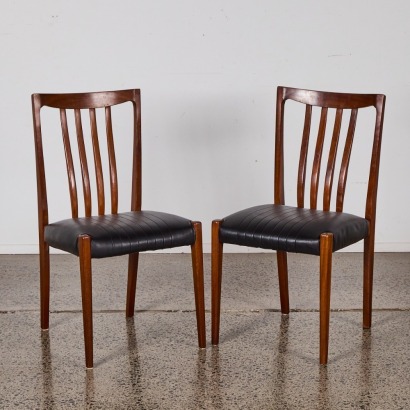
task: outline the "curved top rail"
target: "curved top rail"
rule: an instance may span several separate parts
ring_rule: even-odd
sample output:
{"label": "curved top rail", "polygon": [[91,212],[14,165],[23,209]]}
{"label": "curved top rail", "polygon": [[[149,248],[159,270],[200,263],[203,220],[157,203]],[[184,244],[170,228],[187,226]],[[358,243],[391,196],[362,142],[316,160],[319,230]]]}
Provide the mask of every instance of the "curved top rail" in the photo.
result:
{"label": "curved top rail", "polygon": [[119,104],[129,101],[135,101],[141,91],[138,89],[131,89],[128,90],[100,92],[78,93],[56,94],[33,94],[32,96],[33,100],[37,100],[40,106],[46,106],[63,109],[79,109],[102,108]]}
{"label": "curved top rail", "polygon": [[289,88],[291,87],[283,87],[279,86],[277,90],[282,89],[283,101],[288,99],[310,105],[330,108],[343,109],[350,108],[350,109],[367,107],[372,106],[376,108],[381,106],[385,97],[383,94],[354,94],[346,93],[324,92],[320,92],[312,90]]}

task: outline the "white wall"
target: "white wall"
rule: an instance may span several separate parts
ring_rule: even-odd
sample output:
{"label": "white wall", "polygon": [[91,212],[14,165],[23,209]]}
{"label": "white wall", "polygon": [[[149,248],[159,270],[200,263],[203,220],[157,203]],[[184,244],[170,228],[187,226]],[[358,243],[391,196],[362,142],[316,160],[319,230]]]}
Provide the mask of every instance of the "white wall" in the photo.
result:
{"label": "white wall", "polygon": [[40,0],[36,1],[2,0],[0,7],[0,183],[2,195],[0,203],[0,253],[37,252],[37,223],[35,171],[30,96],[34,92],[63,92],[104,90],[139,87],[142,91],[144,160],[143,191],[143,207],[178,213],[204,222],[204,248],[209,251],[211,220],[244,207],[272,201],[274,112],[276,87],[282,85],[333,91],[377,92],[387,94],[387,101],[380,178],[376,251],[410,251],[409,227],[410,177],[410,109],[407,96],[410,86],[410,4],[407,0],[387,1],[332,1],[210,0],[200,2],[191,0],[94,0],[82,1]]}

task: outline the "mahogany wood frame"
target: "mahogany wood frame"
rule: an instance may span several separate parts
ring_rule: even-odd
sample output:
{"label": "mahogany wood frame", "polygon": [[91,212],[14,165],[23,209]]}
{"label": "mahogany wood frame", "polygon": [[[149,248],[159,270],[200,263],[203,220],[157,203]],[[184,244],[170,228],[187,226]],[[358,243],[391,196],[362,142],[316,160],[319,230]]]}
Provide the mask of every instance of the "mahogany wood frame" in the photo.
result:
{"label": "mahogany wood frame", "polygon": [[[66,110],[74,110],[75,124],[80,160],[85,216],[92,216],[91,184],[84,140],[81,110],[89,110],[92,145],[96,179],[97,205],[98,215],[105,215],[106,208],[103,173],[96,117],[96,109],[104,109],[109,163],[109,180],[111,204],[110,213],[114,214],[118,212],[118,181],[111,112],[111,106],[128,102],[132,102],[134,119],[133,136],[133,153],[131,211],[141,211],[141,106],[139,89],[117,91],[62,94],[32,94],[32,101],[36,160],[38,205],[40,271],[40,296],[41,328],[46,331],[49,327],[50,272],[49,246],[45,240],[44,231],[49,221],[45,168],[44,161],[40,111],[43,106],[59,109],[66,162],[72,218],[79,217],[77,184],[68,129]],[[91,238],[86,235],[81,235],[78,242],[81,279],[86,368],[93,368],[92,280],[91,253]],[[195,235],[195,242],[191,245],[193,269],[193,276],[198,334],[198,344],[200,348],[206,348],[204,288],[203,275],[202,227],[200,222],[191,222]],[[126,308],[126,317],[132,317],[134,313],[137,276],[139,253],[129,254]]]}
{"label": "mahogany wood frame", "polygon": [[[336,111],[324,182],[323,199],[323,211],[329,211],[334,180],[337,150],[339,143],[343,110],[350,110],[350,118],[336,188],[336,212],[343,212],[343,208],[350,157],[354,138],[358,109],[366,107],[375,107],[375,125],[364,215],[369,224],[369,234],[364,240],[363,290],[363,328],[371,328],[373,273],[377,191],[385,102],[385,96],[378,94],[355,94],[324,92],[284,87],[278,87],[276,107],[274,196],[274,204],[285,204],[284,185],[284,117],[285,101],[292,100],[306,105],[305,116],[299,162],[297,185],[297,206],[301,208],[305,207],[305,195],[306,173],[312,113],[312,106],[322,107],[310,181],[310,196],[309,207],[317,210],[318,192],[321,164],[323,153],[323,144],[329,108]],[[320,364],[327,364],[328,355],[330,308],[331,274],[333,246],[333,234],[324,232],[320,239]],[[219,231],[222,220],[214,220],[212,224],[212,338],[212,344],[217,345],[219,341],[221,294],[223,244],[220,239]],[[287,253],[283,251],[277,251],[278,274],[281,308],[282,314],[288,314],[290,310],[289,305]]]}

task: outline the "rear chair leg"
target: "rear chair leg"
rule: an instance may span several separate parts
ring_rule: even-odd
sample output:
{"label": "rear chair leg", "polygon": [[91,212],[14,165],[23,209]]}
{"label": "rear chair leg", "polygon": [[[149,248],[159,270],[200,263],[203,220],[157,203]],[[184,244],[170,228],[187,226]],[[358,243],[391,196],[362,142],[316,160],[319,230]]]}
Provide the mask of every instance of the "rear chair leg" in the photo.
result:
{"label": "rear chair leg", "polygon": [[78,239],[79,254],[80,262],[81,286],[82,299],[83,317],[84,336],[85,348],[85,354],[86,368],[93,368],[93,332],[92,309],[92,281],[91,258],[91,238],[86,235],[81,235]]}
{"label": "rear chair leg", "polygon": [[134,253],[129,255],[128,268],[128,281],[127,288],[126,311],[126,317],[133,317],[135,308],[135,301],[137,278],[138,267],[139,257],[139,253]]}
{"label": "rear chair leg", "polygon": [[214,220],[212,223],[212,235],[211,276],[212,304],[211,311],[212,327],[211,331],[212,345],[219,345],[220,319],[221,293],[222,275],[222,268],[223,246],[219,238],[219,233],[221,220]]}
{"label": "rear chair leg", "polygon": [[279,282],[280,300],[281,306],[281,310],[282,314],[289,314],[290,309],[289,305],[288,276],[287,253],[283,251],[277,251],[278,276]]}
{"label": "rear chair leg", "polygon": [[205,308],[204,295],[203,262],[202,230],[202,226],[200,222],[192,222],[192,225],[195,232],[195,241],[193,245],[191,245],[191,251],[193,271],[193,277],[196,313],[197,324],[198,344],[200,348],[205,348],[206,346]]}
{"label": "rear chair leg", "polygon": [[40,304],[41,330],[48,330],[49,326],[49,312],[50,290],[50,266],[49,251],[49,247],[47,243],[41,241],[39,250],[40,252]]}
{"label": "rear chair leg", "polygon": [[372,304],[373,282],[374,253],[374,238],[369,237],[364,240],[364,258],[363,265],[364,273],[363,296],[363,328],[367,329],[371,327],[372,319]]}
{"label": "rear chair leg", "polygon": [[320,238],[320,364],[324,365],[327,364],[328,358],[329,331],[330,315],[330,304],[331,282],[332,257],[333,247],[333,235],[329,233],[323,233]]}

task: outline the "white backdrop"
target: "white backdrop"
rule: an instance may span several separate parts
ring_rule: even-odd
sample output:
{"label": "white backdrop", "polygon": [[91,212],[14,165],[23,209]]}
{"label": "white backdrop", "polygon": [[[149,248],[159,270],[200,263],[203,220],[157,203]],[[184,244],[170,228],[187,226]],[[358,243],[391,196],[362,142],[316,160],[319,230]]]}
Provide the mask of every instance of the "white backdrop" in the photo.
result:
{"label": "white backdrop", "polygon": [[410,177],[410,109],[407,96],[410,86],[410,4],[407,0],[388,1],[334,1],[209,0],[201,2],[190,0],[92,0],[82,1],[40,0],[36,1],[2,0],[0,7],[0,172],[0,224],[1,228],[0,253],[37,253],[37,220],[35,170],[30,95],[35,92],[74,92],[132,88],[142,88],[143,171],[143,207],[177,213],[204,222],[204,250],[209,251],[211,221],[241,208],[271,201],[273,197],[273,141],[276,86],[283,85],[322,90],[387,94],[387,100],[380,176],[376,251],[410,251],[409,227]]}

